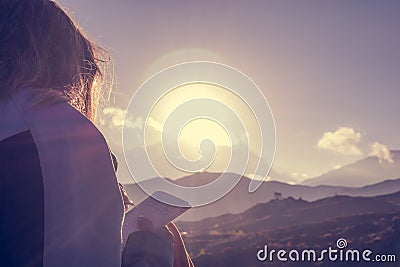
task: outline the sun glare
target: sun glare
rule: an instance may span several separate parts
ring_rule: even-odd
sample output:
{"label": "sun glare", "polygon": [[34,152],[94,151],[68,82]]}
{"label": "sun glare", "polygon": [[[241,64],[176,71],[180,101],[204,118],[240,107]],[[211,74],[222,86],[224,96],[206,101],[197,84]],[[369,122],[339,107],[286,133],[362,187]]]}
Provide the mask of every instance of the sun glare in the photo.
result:
{"label": "sun glare", "polygon": [[[243,125],[247,132],[239,132],[236,128],[234,132],[229,132],[225,126],[218,122],[212,119],[203,117],[195,118],[180,125],[179,135],[175,136],[169,136],[167,140],[174,140],[179,146],[181,155],[172,155],[175,157],[183,157],[187,160],[192,161],[198,160],[201,156],[200,146],[203,140],[209,140],[214,144],[216,152],[215,159],[209,170],[222,171],[229,165],[230,152],[227,151],[234,145],[246,147],[249,145],[251,153],[260,154],[261,141],[259,129],[255,118],[252,111],[242,99],[227,89],[217,85],[202,83],[192,83],[177,87],[171,90],[157,101],[150,113],[145,127],[146,131],[145,140],[146,145],[157,144],[162,144],[162,133],[168,134],[164,127],[169,116],[173,116],[174,110],[181,105],[191,100],[206,99],[214,100],[229,108],[239,119]],[[225,118],[226,110],[211,110]],[[212,107],[202,106],[202,109],[210,109]],[[207,153],[210,151],[202,151]]]}
{"label": "sun glare", "polygon": [[231,141],[229,136],[225,129],[221,125],[214,121],[207,119],[201,118],[192,121],[183,127],[179,137],[179,145],[183,156],[188,160],[197,160],[200,158],[201,154],[199,149],[193,149],[193,146],[198,145],[205,139],[209,139],[214,143],[217,148],[221,146],[231,147]]}

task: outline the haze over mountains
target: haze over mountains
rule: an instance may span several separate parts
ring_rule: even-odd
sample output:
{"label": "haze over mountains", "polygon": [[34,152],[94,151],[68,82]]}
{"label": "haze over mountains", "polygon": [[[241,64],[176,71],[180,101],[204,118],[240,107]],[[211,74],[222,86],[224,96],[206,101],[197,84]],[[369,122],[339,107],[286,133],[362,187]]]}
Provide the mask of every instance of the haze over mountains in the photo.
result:
{"label": "haze over mountains", "polygon": [[[164,148],[161,144],[158,143],[147,146],[146,152],[144,149],[138,148],[127,150],[126,153],[130,160],[135,162],[134,166],[144,166],[148,161],[147,157],[149,157],[161,177],[167,177],[173,179],[178,179],[188,175],[188,172],[184,172],[179,169],[174,167],[166,158]],[[185,156],[191,160],[199,160],[197,166],[209,166],[206,171],[209,172],[229,172],[229,169],[224,171],[229,164],[229,162],[231,155],[231,147],[221,145],[216,147],[215,156],[211,164],[205,160],[208,155],[201,157],[198,147],[192,144],[182,142],[181,147],[185,147]],[[244,173],[247,177],[250,174],[254,173],[259,162],[266,162],[266,159],[259,159],[261,158],[250,150],[247,164],[243,163],[247,167]],[[271,170],[269,176],[273,178],[273,180],[285,181],[285,177],[281,175],[273,170]],[[168,157],[182,159],[182,155],[178,154],[172,154]],[[247,148],[240,146],[239,148],[241,153],[247,154]],[[211,151],[208,151],[203,147],[203,153],[215,153]],[[124,158],[123,154],[117,154],[117,156],[120,160]],[[144,178],[152,178],[154,175],[149,174]],[[131,176],[124,170],[123,176]]]}
{"label": "haze over mountains", "polygon": [[[273,198],[275,192],[281,193],[283,197],[288,197],[301,198],[307,201],[314,201],[323,198],[337,195],[360,196],[373,196],[393,193],[400,190],[400,151],[392,151],[392,156],[393,162],[381,161],[381,163],[377,157],[371,156],[336,170],[331,171],[319,177],[305,181],[302,185],[291,185],[286,183],[275,181],[266,181],[255,193],[249,193],[248,189],[250,178],[243,176],[238,183],[227,195],[215,202],[201,207],[194,208],[181,216],[179,220],[195,221],[206,218],[228,213],[237,213],[242,212],[258,203],[267,202]],[[221,173],[216,173],[202,172],[175,180],[169,179],[174,183],[182,186],[193,187],[207,184],[216,179]],[[134,202],[138,203],[148,195],[136,184],[127,184],[125,187]],[[142,182],[157,184],[160,178],[154,178]],[[229,173],[232,179],[237,179],[239,174]]]}
{"label": "haze over mountains", "polygon": [[[400,179],[389,180],[376,184],[358,188],[354,188],[331,186],[316,186],[316,187],[301,185],[291,185],[274,181],[270,181],[264,182],[262,186],[254,193],[249,193],[248,190],[250,179],[246,177],[242,177],[239,182],[227,195],[213,203],[200,207],[193,208],[181,216],[178,220],[195,221],[206,218],[228,213],[239,213],[259,203],[266,202],[273,198],[275,192],[281,193],[283,197],[287,197],[291,196],[295,198],[302,198],[303,200],[312,201],[331,196],[339,195],[360,196],[372,196],[392,193],[400,191]],[[173,181],[183,186],[194,186],[207,183],[217,178],[219,173],[201,173],[179,179],[181,180]],[[129,184],[124,186],[135,203],[139,202],[147,196],[137,184]],[[155,178],[144,182],[157,184],[159,178]],[[235,180],[238,174],[230,174]]]}
{"label": "haze over mountains", "polygon": [[[359,187],[378,183],[390,179],[395,179],[400,177],[400,151],[390,151],[392,161],[383,160],[375,156],[370,156],[355,162],[327,172],[317,177],[305,180],[300,184],[313,186],[320,185],[342,186],[349,187]],[[180,179],[189,174],[171,166],[170,162],[166,158],[162,146],[156,145],[150,145],[147,152],[161,177],[166,177],[174,179]],[[219,146],[217,155],[212,165],[205,171],[210,172],[221,172],[227,164],[230,156],[230,151],[227,147]],[[117,153],[120,165],[118,175],[121,181],[125,181],[134,182],[134,180],[127,178],[131,176],[125,164],[123,153]],[[146,152],[139,149],[127,150],[129,160],[136,161],[135,166],[144,166],[143,162],[146,160],[143,155],[146,155]],[[253,173],[259,161],[262,162],[264,161],[251,152],[245,176],[248,176]],[[273,167],[269,174],[268,180],[273,181],[277,181],[287,183],[292,180],[291,178],[276,172]],[[154,174],[147,175],[146,180],[155,177],[154,172],[149,172]],[[191,154],[190,158],[196,158],[196,154]]]}

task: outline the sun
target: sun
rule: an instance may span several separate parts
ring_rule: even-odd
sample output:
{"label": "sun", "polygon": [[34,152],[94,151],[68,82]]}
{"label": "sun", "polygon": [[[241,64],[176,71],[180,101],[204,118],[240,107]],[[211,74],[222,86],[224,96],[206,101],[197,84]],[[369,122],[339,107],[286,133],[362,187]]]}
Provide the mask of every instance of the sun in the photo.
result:
{"label": "sun", "polygon": [[[231,147],[232,143],[229,135],[224,127],[218,123],[212,120],[204,118],[200,118],[191,121],[183,127],[179,137],[179,144],[180,150],[183,156],[188,160],[198,160],[201,156],[200,149],[193,149],[193,146],[199,146],[203,140],[210,140],[214,144],[216,149],[222,146]],[[208,151],[202,151],[207,153]]]}
{"label": "sun", "polygon": [[[215,100],[219,104],[227,108],[212,107],[207,105],[196,108],[209,110],[215,108],[211,112],[219,114],[220,118],[228,118],[233,115],[225,113],[234,113],[238,118],[243,127],[230,127],[233,131],[228,131],[227,120],[222,123],[210,117],[199,117],[193,118],[180,125],[177,136],[168,136],[167,142],[173,142],[179,146],[179,154],[173,154],[172,157],[182,158],[188,161],[198,161],[203,157],[210,158],[210,153],[215,153],[214,158],[210,165],[202,163],[202,167],[207,165],[208,171],[224,171],[229,163],[232,146],[243,146],[243,149],[248,147],[253,153],[259,154],[260,142],[260,131],[252,111],[244,101],[230,90],[221,86],[214,84],[196,82],[179,86],[170,90],[157,101],[150,112],[145,127],[145,145],[164,145],[163,134],[169,134],[165,129],[165,124],[169,117],[174,115],[174,110],[180,106],[192,100],[205,99]],[[213,146],[202,146],[204,140],[212,141]],[[239,129],[245,129],[244,133]],[[228,119],[228,124],[232,123]]]}

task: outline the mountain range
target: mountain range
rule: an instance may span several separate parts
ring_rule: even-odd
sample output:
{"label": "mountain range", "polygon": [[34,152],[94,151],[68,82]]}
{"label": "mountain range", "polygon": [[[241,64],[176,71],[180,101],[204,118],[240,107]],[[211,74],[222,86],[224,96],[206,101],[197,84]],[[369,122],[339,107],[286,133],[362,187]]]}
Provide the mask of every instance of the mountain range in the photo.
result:
{"label": "mountain range", "polygon": [[[274,198],[274,194],[277,192],[281,193],[282,197],[289,197],[300,198],[307,201],[314,201],[323,198],[337,195],[360,196],[373,196],[392,193],[400,190],[400,179],[389,180],[372,185],[356,188],[336,186],[316,186],[294,185],[273,181],[269,181],[263,182],[262,186],[254,193],[249,193],[248,190],[250,179],[246,177],[242,177],[236,186],[230,192],[220,199],[208,205],[193,208],[179,217],[179,220],[192,221],[197,221],[208,217],[212,217],[228,213],[239,213],[259,203],[266,202]],[[171,181],[182,186],[189,186],[191,187],[209,183],[218,177],[220,173],[199,173],[176,180]],[[137,203],[144,199],[148,195],[136,184],[128,184],[124,186],[132,200]],[[156,185],[161,178],[153,178],[142,183],[152,183]],[[237,174],[230,173],[231,179],[238,179]]]}
{"label": "mountain range", "polygon": [[299,251],[312,249],[320,251],[329,247],[337,248],[337,240],[345,238],[347,245],[346,249],[371,250],[373,254],[396,255],[396,262],[386,262],[384,266],[398,266],[400,246],[400,192],[374,197],[360,197],[336,196],[313,201],[307,201],[290,197],[282,200],[274,200],[264,203],[260,203],[239,214],[226,214],[213,218],[209,218],[196,222],[177,222],[178,226],[184,234],[185,242],[196,266],[206,267],[211,266],[241,266],[245,267],[256,266],[317,266],[366,266],[366,262],[361,261],[345,262],[334,261],[312,262],[308,261],[292,262],[279,262],[275,257],[275,261],[261,262],[257,260],[256,252],[267,244],[270,250],[278,250],[282,249],[288,251],[295,249]]}
{"label": "mountain range", "polygon": [[[176,220],[195,265],[204,267],[215,266],[269,266],[365,266],[365,262],[340,263],[336,262],[311,263],[307,262],[258,262],[256,252],[266,244],[273,249],[314,249],[319,250],[336,246],[337,239],[346,238],[349,248],[370,249],[375,253],[398,254],[400,247],[400,151],[391,151],[393,162],[381,161],[376,156],[371,156],[296,185],[272,180],[265,181],[255,193],[248,193],[250,178],[233,173],[226,174],[233,179],[241,179],[230,192],[220,199],[205,206],[192,208]],[[217,172],[202,172],[176,179],[164,178],[181,186],[194,187],[207,184],[218,178],[222,174]],[[136,204],[148,196],[137,183],[123,185]],[[141,182],[156,185],[163,178],[157,177]],[[398,262],[387,262],[385,266],[398,266]]]}
{"label": "mountain range", "polygon": [[[275,193],[279,193],[284,197],[288,197],[301,198],[307,201],[312,201],[327,197],[338,195],[359,196],[373,196],[392,193],[400,190],[400,151],[391,151],[393,162],[381,161],[375,156],[371,156],[340,168],[326,173],[318,177],[304,181],[303,184],[293,185],[273,180],[263,182],[262,186],[254,193],[248,193],[248,187],[251,179],[245,176],[240,178],[239,175],[234,173],[226,174],[234,179],[241,178],[238,183],[230,192],[220,199],[210,204],[200,207],[193,208],[181,216],[179,220],[195,221],[210,217],[228,213],[240,213],[258,203],[268,201],[273,198]],[[173,183],[183,186],[194,187],[207,184],[218,178],[221,174],[217,172],[202,172],[176,179],[167,179]],[[144,199],[147,195],[137,184],[126,184],[125,187],[128,193],[135,203],[137,203]],[[163,178],[157,177],[141,182],[144,184],[148,183],[156,185]]]}

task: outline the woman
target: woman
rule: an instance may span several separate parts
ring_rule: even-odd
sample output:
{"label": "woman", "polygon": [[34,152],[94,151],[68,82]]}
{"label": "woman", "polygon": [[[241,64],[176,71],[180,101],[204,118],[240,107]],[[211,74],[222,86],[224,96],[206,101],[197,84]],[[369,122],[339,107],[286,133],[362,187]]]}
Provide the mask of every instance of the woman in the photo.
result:
{"label": "woman", "polygon": [[[124,211],[123,202],[113,167],[109,150],[105,139],[93,123],[101,87],[101,74],[100,69],[102,50],[91,43],[75,25],[71,19],[53,0],[0,0],[0,266],[69,266],[121,266],[121,228]],[[163,238],[146,227],[142,234],[146,238]],[[169,255],[160,256],[172,257],[172,242],[164,238]],[[138,255],[127,246],[124,251],[125,259],[133,254]],[[132,235],[130,247],[135,249],[137,236]],[[125,266],[137,266],[135,261],[128,261]]]}

